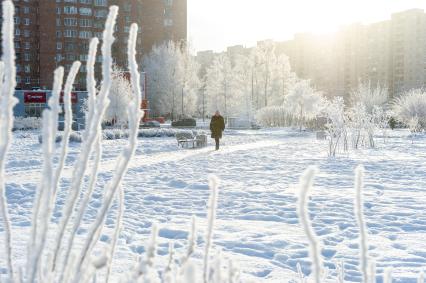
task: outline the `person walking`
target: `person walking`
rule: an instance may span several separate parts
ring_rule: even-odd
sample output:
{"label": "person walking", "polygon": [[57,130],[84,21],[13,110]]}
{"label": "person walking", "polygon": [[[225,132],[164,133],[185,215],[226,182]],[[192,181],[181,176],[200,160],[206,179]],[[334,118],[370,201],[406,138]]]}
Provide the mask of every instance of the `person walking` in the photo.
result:
{"label": "person walking", "polygon": [[219,150],[219,142],[222,137],[222,132],[224,131],[225,127],[224,118],[221,116],[219,111],[216,111],[214,115],[212,116],[210,124],[211,135],[212,136],[210,137],[215,139],[216,150]]}

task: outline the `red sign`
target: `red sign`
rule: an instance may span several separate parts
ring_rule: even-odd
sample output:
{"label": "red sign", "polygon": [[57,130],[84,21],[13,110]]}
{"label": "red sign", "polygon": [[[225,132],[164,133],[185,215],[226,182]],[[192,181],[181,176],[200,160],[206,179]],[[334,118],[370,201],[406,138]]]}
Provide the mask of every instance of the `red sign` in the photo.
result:
{"label": "red sign", "polygon": [[24,103],[46,103],[47,99],[46,98],[46,93],[44,92],[24,92]]}
{"label": "red sign", "polygon": [[[72,104],[76,104],[78,101],[78,94],[74,92],[71,92],[71,102]],[[60,102],[60,103],[64,103],[63,100],[64,93],[62,92],[61,91]]]}

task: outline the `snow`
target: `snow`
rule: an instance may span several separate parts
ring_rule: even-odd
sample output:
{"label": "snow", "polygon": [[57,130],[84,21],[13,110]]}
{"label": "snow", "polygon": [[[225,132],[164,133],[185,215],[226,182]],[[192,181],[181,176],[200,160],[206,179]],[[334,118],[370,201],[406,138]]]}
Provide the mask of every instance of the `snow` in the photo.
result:
{"label": "snow", "polygon": [[[417,275],[426,264],[426,212],[425,207],[426,173],[426,136],[418,135],[414,138],[405,130],[391,131],[385,144],[378,139],[377,148],[353,150],[333,158],[328,158],[327,141],[315,139],[315,134],[288,129],[266,129],[255,131],[226,131],[220,151],[214,151],[211,140],[209,148],[180,150],[173,137],[141,138],[122,185],[125,194],[123,225],[112,267],[113,279],[135,266],[139,255],[144,253],[154,223],[158,224],[158,257],[156,264],[166,266],[168,259],[169,242],[174,242],[175,251],[179,257],[186,253],[188,233],[191,229],[191,218],[195,214],[197,225],[197,246],[195,252],[196,264],[201,265],[207,221],[206,208],[209,197],[208,174],[214,174],[221,179],[211,254],[221,253],[225,259],[232,259],[242,272],[242,282],[285,282],[298,279],[297,266],[299,262],[305,275],[310,274],[311,264],[308,254],[308,242],[299,222],[296,210],[299,178],[308,166],[315,165],[319,168],[308,202],[310,218],[319,241],[322,256],[331,278],[336,276],[336,266],[343,259],[347,281],[359,282],[362,276],[359,270],[359,232],[354,213],[354,168],[361,163],[365,168],[364,193],[364,211],[368,234],[369,256],[377,262],[377,273],[380,278],[387,267],[392,267],[393,282],[416,282]],[[6,190],[13,235],[14,262],[22,263],[26,254],[26,243],[30,230],[32,203],[40,176],[42,149],[38,141],[39,131],[19,132],[13,132],[13,140],[6,164]],[[102,158],[97,184],[99,188],[111,180],[116,165],[114,161],[128,140],[104,140]],[[71,143],[65,166],[58,204],[54,214],[54,221],[58,219],[66,198],[73,165],[80,150],[81,143]],[[83,221],[93,220],[101,204],[103,192],[95,188],[95,199],[91,201]],[[114,228],[118,203],[114,202],[112,212],[107,215],[106,228]],[[113,241],[113,229],[104,229],[100,242]],[[76,235],[76,243],[82,246],[81,235],[87,233],[88,225],[83,225]],[[0,266],[5,266],[5,256],[0,254]],[[47,245],[55,240],[49,235]],[[4,233],[4,228],[0,226],[0,233]]]}

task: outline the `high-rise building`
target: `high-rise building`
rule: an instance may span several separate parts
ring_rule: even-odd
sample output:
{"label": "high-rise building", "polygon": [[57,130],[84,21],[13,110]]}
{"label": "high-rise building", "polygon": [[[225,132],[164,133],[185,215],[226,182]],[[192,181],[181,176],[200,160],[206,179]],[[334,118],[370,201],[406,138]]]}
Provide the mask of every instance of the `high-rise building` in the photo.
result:
{"label": "high-rise building", "polygon": [[388,88],[391,96],[396,96],[410,89],[426,87],[426,13],[419,8],[393,14],[390,20],[374,23],[367,25],[355,24],[344,27],[336,33],[328,36],[307,34],[296,35],[293,40],[277,43],[278,50],[288,55],[293,69],[300,78],[309,79],[320,90],[331,96],[343,96],[348,98],[361,82],[370,82],[372,86],[380,85]]}
{"label": "high-rise building", "polygon": [[[42,88],[50,89],[53,81],[53,71],[58,66],[64,66],[67,73],[73,61],[80,60],[83,64],[74,86],[76,90],[85,90],[85,66],[90,38],[95,37],[102,38],[102,33],[108,12],[108,7],[112,5],[119,5],[119,12],[115,34],[116,40],[113,46],[113,57],[118,67],[125,67],[127,63],[127,42],[130,24],[136,22],[139,26],[139,32],[137,44],[138,60],[141,64],[143,55],[150,51],[153,46],[168,40],[185,41],[187,37],[187,0],[15,0],[15,44],[17,59],[17,88],[21,89]],[[101,58],[99,57],[96,67],[99,75]],[[98,56],[102,55],[99,48]]]}

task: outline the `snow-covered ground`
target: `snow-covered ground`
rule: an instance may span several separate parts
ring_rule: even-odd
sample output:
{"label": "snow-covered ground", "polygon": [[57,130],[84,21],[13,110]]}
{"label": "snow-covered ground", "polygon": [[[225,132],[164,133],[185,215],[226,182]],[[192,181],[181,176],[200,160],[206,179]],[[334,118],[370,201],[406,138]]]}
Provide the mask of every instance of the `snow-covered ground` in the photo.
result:
{"label": "snow-covered ground", "polygon": [[[214,249],[228,259],[233,259],[241,268],[243,282],[286,282],[297,277],[296,266],[299,262],[305,274],[310,272],[306,238],[298,222],[296,207],[298,178],[309,165],[317,165],[320,171],[315,180],[315,185],[309,207],[315,231],[320,236],[325,264],[334,276],[336,263],[344,261],[347,281],[361,281],[358,269],[358,229],[353,215],[354,183],[353,169],[359,164],[364,164],[366,169],[365,192],[365,211],[369,234],[370,254],[377,262],[379,275],[387,266],[392,266],[395,282],[415,282],[416,275],[426,264],[426,137],[417,137],[413,144],[406,131],[393,131],[385,144],[379,139],[377,149],[350,151],[333,159],[327,157],[327,142],[316,140],[314,134],[281,129],[252,131],[226,131],[221,149],[214,152],[211,140],[208,148],[199,149],[178,149],[174,138],[139,139],[138,149],[124,180],[125,202],[124,229],[120,236],[118,252],[114,260],[113,274],[118,276],[133,266],[138,255],[143,253],[153,222],[159,223],[159,264],[165,264],[169,241],[174,243],[178,252],[183,252],[192,215],[196,215],[199,239],[197,256],[201,260],[208,194],[208,174],[216,174],[221,180],[218,211],[214,237]],[[41,165],[41,149],[35,132],[16,132],[6,166],[7,195],[14,233],[15,260],[19,261],[25,252],[25,242],[29,230],[32,203]],[[103,141],[104,150],[99,185],[104,184],[111,176],[115,159],[126,140]],[[70,177],[71,167],[79,151],[79,144],[72,143],[64,175]],[[102,191],[97,192],[85,221],[93,218],[102,198]],[[101,239],[108,242],[111,236],[106,229]],[[113,225],[114,209],[107,221],[107,226]],[[63,205],[66,192],[62,191],[59,205]],[[4,263],[0,254],[0,267]],[[69,181],[65,177],[63,187]]]}

